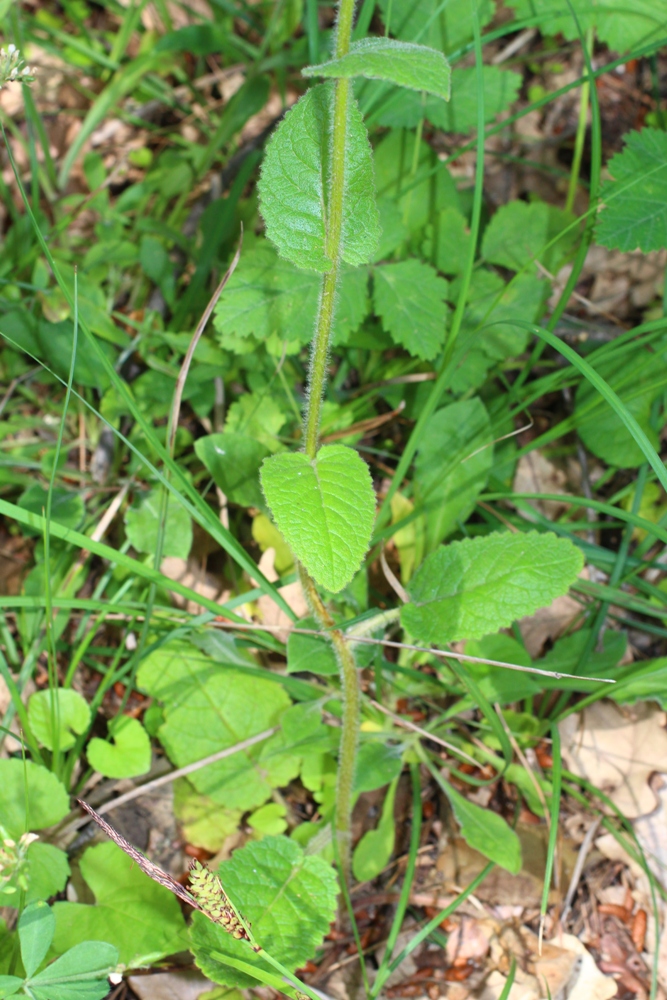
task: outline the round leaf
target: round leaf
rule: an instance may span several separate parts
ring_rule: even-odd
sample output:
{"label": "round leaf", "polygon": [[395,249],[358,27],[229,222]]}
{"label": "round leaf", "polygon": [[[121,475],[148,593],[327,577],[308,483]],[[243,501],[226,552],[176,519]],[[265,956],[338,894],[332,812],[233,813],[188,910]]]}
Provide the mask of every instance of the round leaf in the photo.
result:
{"label": "round leaf", "polygon": [[83,697],[72,689],[59,688],[55,692],[48,689],[35,692],[30,698],[28,706],[28,715],[31,728],[38,741],[50,750],[55,747],[54,724],[57,728],[58,736],[57,740],[59,751],[70,749],[76,743],[76,736],[85,732],[90,722],[90,707]]}
{"label": "round leaf", "polygon": [[69,800],[65,788],[52,772],[43,767],[32,762],[15,759],[0,760],[0,786],[2,790],[2,824],[11,838],[16,839],[23,833],[29,830],[39,830],[53,825],[61,820],[69,811]]}
{"label": "round leaf", "polygon": [[87,749],[88,761],[95,770],[106,777],[115,778],[128,778],[146,773],[150,769],[151,755],[150,741],[146,731],[139,721],[128,716],[122,715],[116,717],[109,725],[109,732],[113,739],[113,744],[99,738],[91,739]]}
{"label": "round leaf", "polygon": [[[130,508],[126,513],[125,520],[126,533],[129,541],[138,552],[151,553],[155,552],[157,546],[160,515],[162,504],[160,489],[155,489],[143,498],[138,506]],[[168,503],[164,532],[163,555],[187,559],[192,543],[192,523],[188,512],[170,496]]]}

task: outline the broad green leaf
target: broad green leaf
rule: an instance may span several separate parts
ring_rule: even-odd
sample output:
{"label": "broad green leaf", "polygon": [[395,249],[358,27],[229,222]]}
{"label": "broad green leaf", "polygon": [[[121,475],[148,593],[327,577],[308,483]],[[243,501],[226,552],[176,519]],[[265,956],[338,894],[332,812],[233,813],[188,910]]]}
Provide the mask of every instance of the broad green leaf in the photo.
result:
{"label": "broad green leaf", "polygon": [[[139,504],[128,509],[125,518],[126,535],[132,546],[139,552],[152,554],[156,551],[162,501],[161,489],[157,488],[151,491],[140,500]],[[168,502],[165,522],[162,555],[186,559],[189,554],[192,543],[192,521],[186,510],[170,496]]]}
{"label": "broad green leaf", "polygon": [[[78,528],[82,522],[85,512],[83,501],[80,494],[64,489],[54,488],[52,497],[51,514],[53,520],[66,527]],[[48,493],[43,487],[35,483],[22,493],[18,501],[19,506],[43,517],[47,507]],[[26,534],[37,534],[35,530],[26,529]]]}
{"label": "broad green leaf", "polygon": [[103,940],[87,940],[72,948],[27,983],[31,995],[36,1000],[103,1000],[108,994],[109,986],[107,979],[118,963],[118,951],[114,946]]}
{"label": "broad green leaf", "polygon": [[259,441],[247,435],[226,431],[199,438],[195,444],[195,452],[222,491],[231,502],[247,507],[263,507],[264,503],[259,481],[259,470],[262,462],[270,453],[269,449]]}
{"label": "broad green leaf", "polygon": [[446,793],[461,829],[461,835],[471,847],[514,875],[521,871],[521,846],[518,836],[501,816],[487,808],[483,808],[467,799],[444,780],[441,784]]}
{"label": "broad green leaf", "polygon": [[186,640],[173,640],[150,653],[143,659],[137,674],[137,687],[143,692],[173,707],[178,706],[189,693],[189,689],[199,683],[205,684],[208,677],[218,672],[220,668],[207,653],[202,651]]}
{"label": "broad green leaf", "polygon": [[[337,676],[339,671],[338,664],[331,643],[324,638],[314,635],[305,635],[291,632],[288,638],[287,647],[287,669],[288,673],[309,672],[325,676]],[[317,629],[314,618],[308,617],[298,623],[299,627]]]}
{"label": "broad green leaf", "polygon": [[488,414],[479,396],[455,403],[434,413],[425,426],[415,465],[415,502],[424,509],[425,521],[426,550],[430,551],[467,520],[475,505],[478,496],[486,484],[488,473],[493,463],[493,434]]}
{"label": "broad green leaf", "polygon": [[[263,948],[290,970],[294,970],[310,959],[323,939],[336,912],[337,886],[335,873],[330,865],[317,856],[306,856],[294,841],[285,837],[269,836],[260,841],[249,843],[220,865],[218,872],[225,889],[244,917],[250,921],[254,935]],[[252,966],[270,969],[245,941],[239,941],[198,913],[193,916],[191,936],[195,959],[202,972],[215,982],[230,986],[252,986],[257,984],[250,976],[224,964],[224,955],[243,960]]]}
{"label": "broad green leaf", "polygon": [[38,830],[54,825],[67,815],[69,808],[69,799],[65,788],[52,772],[34,762],[13,759],[0,759],[0,786],[2,790],[2,824],[11,838],[17,839],[21,834],[30,830]]}
{"label": "broad green leaf", "polygon": [[120,962],[129,967],[152,964],[165,956],[184,950],[187,946],[186,926],[177,899],[170,891],[147,877],[120,848],[110,841],[88,848],[81,857],[80,872],[96,899],[95,905],[69,902],[56,902],[53,907],[56,918],[56,929],[53,946],[60,955],[81,942],[104,941],[118,949]]}
{"label": "broad green leaf", "polygon": [[[172,761],[180,768],[276,726],[290,702],[282,687],[268,680],[214,664],[212,670],[208,668],[209,660],[199,672],[189,663],[175,686],[176,699],[165,699],[165,721],[158,731],[159,738]],[[265,803],[273,788],[285,785],[298,774],[299,757],[284,750],[282,734],[273,737],[194,772],[189,779],[198,792],[229,808],[251,809]]]}
{"label": "broad green leaf", "polygon": [[401,609],[401,623],[418,641],[442,644],[453,641],[478,638],[511,625],[514,620],[531,614],[566,592],[584,565],[581,551],[568,540],[549,533],[528,532],[517,534],[494,533],[451,543],[429,555],[409,585],[411,601]]}
{"label": "broad green leaf", "polygon": [[374,790],[383,787],[396,779],[401,773],[403,761],[403,746],[396,743],[379,742],[374,740],[361,745],[357,754],[357,759],[355,767],[354,790],[355,794]]}
{"label": "broad green leaf", "polygon": [[[58,322],[51,322],[42,316],[37,326],[38,349],[35,353],[38,358],[44,362],[61,378],[68,380],[73,336],[73,324],[71,319],[63,319]],[[79,337],[78,341],[74,375],[74,384],[92,387],[101,390],[106,389],[110,383],[109,377],[101,367],[93,347],[87,340]],[[117,352],[111,344],[97,337],[98,348],[114,363],[117,357]],[[79,278],[79,306],[82,304]],[[105,310],[105,321],[109,323],[109,317]]]}
{"label": "broad green leaf", "polygon": [[[596,370],[618,395],[628,410],[635,418],[653,446],[658,447],[658,435],[651,421],[651,411],[655,400],[659,398],[667,383],[666,352],[663,346],[656,354],[655,347],[651,351],[639,350],[632,356],[597,365]],[[622,468],[637,467],[645,461],[644,454],[621,418],[588,381],[583,381],[577,390],[574,414],[579,435],[588,449],[610,465]]]}
{"label": "broad green leaf", "polygon": [[[21,871],[28,885],[23,898],[26,903],[31,903],[37,900],[46,900],[62,891],[66,884],[70,869],[65,852],[50,844],[37,841],[29,844],[25,866]],[[10,888],[19,889],[14,877],[0,890],[0,906],[17,907],[22,899],[18,891],[8,892]]]}
{"label": "broad green leaf", "polygon": [[[664,26],[667,19],[667,0],[634,0],[630,3],[619,4],[617,0],[572,0],[572,7],[577,17],[581,31],[585,32],[590,28],[596,27],[598,38],[615,51],[624,52],[636,46],[664,36]],[[579,30],[572,12],[567,4],[556,4],[551,0],[508,0],[509,5],[514,8],[517,18],[537,17],[537,24],[542,35],[563,34],[568,41],[579,41]]]}
{"label": "broad green leaf", "polygon": [[381,141],[375,149],[375,175],[379,199],[390,199],[394,201],[407,231],[412,234],[419,231],[432,220],[434,213],[449,207],[460,209],[460,198],[454,179],[429,144],[421,140],[415,149],[416,139],[414,133],[403,129],[392,129]]}
{"label": "broad green leaf", "polygon": [[149,735],[138,720],[125,715],[118,715],[110,722],[108,727],[110,736],[114,739],[112,743],[96,737],[89,742],[86,752],[89,764],[103,776],[117,779],[133,777],[146,773],[150,768],[151,760],[151,749]]}
{"label": "broad green leaf", "polygon": [[425,360],[433,359],[443,347],[448,309],[445,301],[449,284],[437,275],[433,268],[413,258],[402,262],[383,265],[374,270],[374,308],[382,320],[384,328],[396,343],[403,347],[411,354]]}
{"label": "broad green leaf", "polygon": [[[378,99],[383,96],[383,102],[376,116],[378,124],[390,127],[415,128],[424,117],[436,127],[448,132],[468,133],[477,127],[478,107],[478,85],[476,68],[453,69],[451,83],[451,98],[448,104],[437,98],[429,97],[424,100],[413,92],[388,90],[382,96],[378,86]],[[493,66],[483,66],[484,107],[484,123],[491,122],[515,100],[523,79],[518,73]]]}
{"label": "broad green leaf", "polygon": [[284,833],[287,829],[288,825],[285,818],[287,813],[286,807],[283,803],[272,802],[264,805],[250,814],[246,821],[259,837],[273,835],[277,836]]}
{"label": "broad green leaf", "polygon": [[528,203],[516,199],[501,207],[495,214],[486,229],[482,243],[482,256],[489,262],[517,271],[528,265],[534,271],[533,259],[539,260],[551,273],[557,272],[564,258],[578,238],[577,228],[572,229],[546,250],[547,244],[574,221],[574,216],[545,202],[535,201]]}
{"label": "broad green leaf", "polygon": [[[609,629],[604,632],[600,644],[595,643],[593,651],[588,653],[582,666],[582,658],[590,641],[590,629],[582,628],[572,634],[557,640],[552,648],[536,665],[545,670],[550,670],[556,673],[582,674],[591,677],[617,679],[619,672],[618,665],[625,653],[627,645],[627,637],[625,633]],[[539,677],[540,688],[589,692],[600,691],[600,683],[564,678],[549,678]],[[614,697],[618,686],[617,685],[604,692],[606,696]]]}
{"label": "broad green leaf", "polygon": [[262,489],[278,527],[288,542],[296,558],[302,562],[317,582],[334,593],[339,591],[353,578],[368,548],[375,516],[375,497],[368,467],[354,450],[340,445],[329,445],[321,448],[312,462],[302,453],[285,453],[265,460],[260,473]]}
{"label": "broad green leaf", "polygon": [[[261,212],[266,225],[267,236],[274,242],[282,256],[303,268],[323,272],[329,271],[333,265],[332,250],[328,245],[327,223],[331,168],[329,147],[333,120],[334,84],[323,84],[310,89],[284,117],[268,144],[258,185]],[[379,239],[379,225],[375,197],[372,156],[365,125],[355,101],[350,96],[347,111],[346,153],[340,259],[351,265],[367,263],[372,257]]]}
{"label": "broad green leaf", "polygon": [[[605,246],[626,251],[640,249],[646,252],[667,247],[667,133],[660,129],[645,128],[640,131],[633,131],[625,135],[625,147],[608,162],[608,170],[613,179],[603,186],[601,197],[604,208],[598,218],[596,234],[597,241]],[[667,19],[667,2],[665,15]]]}
{"label": "broad green leaf", "polygon": [[470,234],[465,217],[458,209],[451,207],[443,210],[434,216],[433,222],[427,227],[426,238],[422,247],[424,255],[437,270],[448,275],[456,275],[462,273],[469,253]]}
{"label": "broad green leaf", "polygon": [[638,701],[648,700],[658,702],[663,709],[667,708],[667,658],[664,657],[633,665],[632,669],[625,677],[617,679],[617,683],[605,693],[621,704],[634,704]]}
{"label": "broad green leaf", "polygon": [[[380,0],[380,5],[385,25],[391,35],[408,41],[427,42],[445,53],[452,52],[473,38],[473,26],[470,0],[449,0],[445,3],[441,0]],[[492,18],[494,10],[493,0],[476,0],[477,10],[480,27],[484,27]]]}
{"label": "broad green leaf", "polygon": [[45,901],[37,901],[28,905],[22,913],[18,925],[18,929],[21,952],[21,957],[27,977],[32,977],[45,958],[53,939],[55,928],[55,917],[51,909]]}
{"label": "broad green leaf", "polygon": [[389,862],[394,848],[396,830],[394,818],[394,805],[398,779],[394,779],[385,797],[379,822],[376,828],[368,831],[364,834],[356,846],[353,855],[353,872],[356,879],[361,882],[375,879]]}
{"label": "broad green leaf", "polygon": [[[476,685],[489,702],[505,705],[539,693],[541,689],[541,679],[527,673],[520,673],[486,664],[465,662],[461,668],[472,677]],[[466,655],[495,660],[522,666],[532,666],[531,658],[523,646],[515,638],[502,634],[484,636],[481,640],[468,642],[465,648]],[[465,701],[472,703],[471,697]]]}
{"label": "broad green leaf", "polygon": [[[258,342],[266,342],[268,347],[274,346],[279,357],[284,348],[289,354],[297,351],[313,337],[321,287],[321,277],[316,273],[302,270],[279,255],[267,241],[258,241],[254,247],[245,252],[216,307],[214,323],[222,347],[240,353],[253,352]],[[343,268],[332,335],[334,342],[345,342],[350,333],[358,327],[368,312],[367,292],[368,276],[366,268],[352,269]]]}
{"label": "broad green leaf", "polygon": [[23,986],[23,979],[10,975],[0,975],[0,996],[1,1000],[12,997],[18,994],[18,990]]}
{"label": "broad green leaf", "polygon": [[447,101],[450,95],[450,68],[443,54],[428,46],[396,41],[389,38],[371,37],[352,43],[347,54],[324,63],[304,68],[302,72],[304,76],[320,76],[328,78],[357,77],[382,80],[410,89],[435,95]]}
{"label": "broad green leaf", "polygon": [[277,437],[286,420],[286,415],[272,396],[265,390],[245,393],[230,406],[226,414],[225,429],[229,432],[248,436],[263,444],[269,452],[274,452],[281,447]]}
{"label": "broad green leaf", "polygon": [[174,812],[187,843],[202,847],[213,854],[220,850],[228,836],[238,830],[243,813],[242,809],[229,809],[206,796],[199,794],[191,783],[183,777],[174,783]]}
{"label": "broad green leaf", "polygon": [[31,696],[28,705],[28,716],[31,728],[38,742],[52,751],[55,745],[54,726],[58,734],[58,746],[61,751],[70,749],[76,743],[76,736],[85,732],[90,724],[91,713],[89,705],[79,693],[72,689],[59,688],[53,691],[46,689],[34,692]]}

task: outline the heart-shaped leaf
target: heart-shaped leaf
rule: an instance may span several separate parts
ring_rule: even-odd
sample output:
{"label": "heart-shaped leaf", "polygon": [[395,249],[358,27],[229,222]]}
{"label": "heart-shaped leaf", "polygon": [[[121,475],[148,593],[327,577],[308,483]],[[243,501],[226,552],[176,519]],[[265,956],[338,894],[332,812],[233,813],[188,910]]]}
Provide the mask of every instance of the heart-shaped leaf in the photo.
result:
{"label": "heart-shaped leaf", "polygon": [[28,707],[28,716],[33,733],[40,743],[50,750],[54,750],[55,742],[54,730],[58,733],[57,745],[61,751],[69,749],[76,743],[76,736],[86,731],[90,721],[90,707],[81,694],[72,689],[60,688],[54,690],[46,689],[34,692],[31,696]]}
{"label": "heart-shaped leaf", "polygon": [[151,758],[150,742],[147,732],[138,720],[124,715],[116,717],[109,725],[109,732],[113,739],[113,744],[97,737],[91,740],[87,749],[88,761],[94,769],[104,776],[118,779],[137,776],[149,770]]}
{"label": "heart-shaped leaf", "polygon": [[304,453],[279,454],[264,461],[260,474],[261,484],[267,501],[279,529],[285,537],[297,559],[303,564],[317,582],[332,592],[339,592],[354,576],[369,545],[375,514],[375,497],[368,468],[356,452],[342,445],[323,446],[311,462]]}

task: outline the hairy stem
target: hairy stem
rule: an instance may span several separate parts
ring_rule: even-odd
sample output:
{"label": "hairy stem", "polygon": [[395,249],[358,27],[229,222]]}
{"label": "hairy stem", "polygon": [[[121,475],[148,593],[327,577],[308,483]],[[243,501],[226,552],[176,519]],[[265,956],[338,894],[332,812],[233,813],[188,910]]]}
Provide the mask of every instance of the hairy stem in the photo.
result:
{"label": "hairy stem", "polygon": [[[349,79],[338,79],[335,83],[331,148],[331,165],[326,242],[326,252],[331,262],[331,269],[324,275],[312,352],[305,423],[305,453],[312,462],[316,457],[318,448],[322,401],[326,381],[328,351],[334,316],[336,294],[340,271],[348,107],[350,96]],[[359,724],[360,692],[354,655],[321,599],[314,582],[303,567],[299,566],[299,576],[309,607],[320,628],[326,629],[335,651],[340,671],[343,706],[342,730],[338,765],[335,830],[339,853],[342,880],[348,885],[351,875],[351,817],[355,763]],[[349,52],[355,0],[340,0],[337,20],[335,54],[339,57]]]}
{"label": "hairy stem", "polygon": [[342,880],[349,885],[351,874],[351,819],[356,753],[358,737],[360,706],[360,691],[355,660],[352,650],[340,630],[334,628],[335,623],[321,599],[313,581],[303,567],[299,566],[299,576],[311,612],[322,629],[326,629],[335,651],[340,671],[343,707],[342,728],[338,764],[336,800],[335,834],[337,838]]}

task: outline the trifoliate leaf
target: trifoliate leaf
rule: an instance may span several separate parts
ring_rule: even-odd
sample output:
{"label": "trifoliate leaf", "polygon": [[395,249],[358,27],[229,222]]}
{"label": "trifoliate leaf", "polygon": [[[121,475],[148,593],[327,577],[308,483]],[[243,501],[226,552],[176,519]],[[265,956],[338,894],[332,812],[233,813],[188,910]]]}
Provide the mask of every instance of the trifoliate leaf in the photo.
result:
{"label": "trifoliate leaf", "polygon": [[86,751],[89,763],[98,772],[106,777],[119,779],[133,777],[146,773],[150,769],[151,757],[150,739],[142,724],[136,719],[121,714],[109,723],[109,732],[113,739],[112,743],[96,737],[90,741]]}
{"label": "trifoliate leaf", "polygon": [[376,268],[374,275],[374,309],[382,319],[384,329],[389,333],[394,341],[413,355],[429,361],[443,349],[448,308],[445,302],[449,284],[437,275],[433,268],[414,258]]}
{"label": "trifoliate leaf", "polygon": [[424,429],[415,467],[415,500],[424,512],[426,525],[426,552],[431,551],[462,523],[466,521],[473,509],[478,496],[486,484],[488,473],[493,463],[492,430],[488,414],[480,399],[476,397],[469,400],[457,402],[438,411],[430,417]]}
{"label": "trifoliate leaf", "polygon": [[[188,671],[181,674],[177,699],[165,702],[165,723],[159,728],[158,736],[171,760],[180,768],[276,726],[290,702],[282,687],[270,681],[213,664],[213,670],[208,668],[209,660],[200,672],[188,665]],[[286,785],[298,773],[299,757],[284,751],[281,733],[273,737],[194,772],[189,779],[198,792],[229,808],[251,809],[264,803],[274,788]]]}
{"label": "trifoliate leaf", "polygon": [[18,923],[18,929],[21,952],[21,957],[27,977],[31,978],[44,959],[53,939],[55,928],[55,918],[51,909],[45,901],[37,901],[30,904],[23,910]]}
{"label": "trifoliate leaf", "polygon": [[[329,246],[327,225],[331,172],[330,143],[333,121],[334,84],[323,84],[310,89],[285,116],[267,146],[259,183],[260,207],[266,226],[267,235],[277,247],[280,254],[302,268],[323,272],[331,271],[334,250]],[[356,102],[350,95],[348,99],[345,174],[340,256],[345,263],[357,265],[369,262],[379,240],[379,225],[375,197],[372,156],[366,128]]]}
{"label": "trifoliate leaf", "polygon": [[[645,461],[644,455],[632,435],[614,409],[602,399],[598,392],[588,381],[583,381],[577,390],[574,414],[579,435],[588,449],[610,465],[622,468],[636,468]],[[658,447],[658,435],[651,419],[652,404],[664,391],[663,378],[666,353],[663,347],[659,352],[640,350],[634,356],[599,364],[596,369],[618,395],[644,431],[653,446]]]}
{"label": "trifoliate leaf", "polygon": [[[316,855],[305,855],[293,839],[269,836],[259,841],[250,843],[235,852],[230,860],[221,864],[218,870],[224,888],[245,919],[249,921],[258,943],[277,960],[291,970],[296,969],[311,957],[322,941],[336,912],[337,887],[335,874],[331,866]],[[223,963],[225,954],[254,966],[276,971],[254,953],[248,942],[237,940],[197,912],[193,917],[191,936],[197,966],[213,981],[225,985],[246,987],[258,985],[251,976]]]}
{"label": "trifoliate leaf", "polygon": [[[154,553],[157,547],[162,501],[162,489],[153,489],[139,501],[138,505],[129,508],[125,516],[126,535],[132,546],[139,552]],[[186,559],[192,544],[192,522],[188,512],[169,494],[165,522],[162,555]]]}
{"label": "trifoliate leaf", "polygon": [[[287,353],[294,353],[313,337],[322,281],[319,274],[303,270],[279,256],[267,241],[258,241],[255,247],[244,254],[216,307],[214,323],[220,344],[229,350],[238,350],[238,338],[249,343],[249,349],[253,350],[253,338],[263,342],[273,337],[280,345],[287,344]],[[367,295],[368,271],[364,268],[352,269],[342,268],[333,328],[333,341],[343,344],[351,332],[356,330],[368,312]]]}
{"label": "trifoliate leaf", "polygon": [[412,580],[409,588],[411,603],[403,606],[401,613],[402,625],[420,642],[445,643],[458,640],[479,638],[501,628],[510,626],[514,620],[531,614],[537,609],[548,605],[557,597],[565,593],[584,565],[581,551],[568,540],[549,533],[528,532],[519,534],[497,533],[455,542],[439,548],[429,556]]}
{"label": "trifoliate leaf", "polygon": [[580,28],[568,6],[554,5],[553,0],[508,0],[510,6],[514,8],[517,18],[536,18],[536,22],[542,35],[563,34],[568,41],[579,40],[579,29],[583,32],[595,27],[597,36],[615,51],[624,52],[639,44],[643,45],[664,36],[664,25],[667,20],[667,0],[633,0],[632,4],[620,5],[614,0],[596,0],[595,5],[589,0],[571,0]]}
{"label": "trifoliate leaf", "polygon": [[118,951],[114,946],[102,940],[88,940],[77,945],[26,982],[26,992],[36,1000],[98,1000],[104,1000],[109,991],[108,977],[118,964]]}
{"label": "trifoliate leaf", "polygon": [[521,844],[517,835],[500,815],[467,799],[448,783],[443,782],[442,786],[446,793],[461,829],[461,835],[471,847],[513,874],[518,874],[521,869]]}
{"label": "trifoliate leaf", "polygon": [[609,161],[608,168],[613,180],[602,187],[602,201],[605,206],[598,219],[596,235],[598,242],[608,247],[629,251],[640,249],[645,252],[667,248],[667,133],[660,129],[644,128],[640,132],[634,131],[626,134],[624,149]]}
{"label": "trifoliate leaf", "polygon": [[2,790],[2,824],[11,838],[18,839],[21,834],[30,830],[38,830],[54,825],[66,815],[69,809],[69,798],[64,787],[54,774],[44,767],[31,762],[13,758],[0,760],[0,786]]}
{"label": "trifoliate leaf", "polygon": [[[427,119],[435,126],[448,132],[467,133],[476,128],[478,121],[478,82],[476,68],[455,69],[452,73],[450,102],[446,103],[437,98],[428,97],[424,100],[418,95],[408,91],[388,90],[383,96],[376,118],[378,124],[390,127],[415,128],[423,117]],[[491,122],[515,100],[523,79],[518,73],[493,66],[484,66],[482,72],[484,99],[484,123]],[[382,92],[376,87],[379,101]]]}
{"label": "trifoliate leaf", "polygon": [[28,716],[31,728],[38,741],[52,751],[56,742],[54,733],[58,733],[57,743],[60,751],[70,749],[76,743],[76,736],[85,732],[90,722],[91,713],[89,705],[81,695],[72,689],[59,688],[52,691],[48,689],[37,691],[31,695],[28,705]]}
{"label": "trifoliate leaf", "polygon": [[547,245],[573,222],[574,218],[571,214],[546,203],[536,201],[529,203],[515,200],[500,208],[495,214],[485,231],[482,246],[482,256],[489,262],[517,271],[527,265],[534,270],[535,265],[530,263],[535,259],[539,260],[552,274],[558,270],[565,256],[578,239],[577,228],[570,229],[551,246]]}
{"label": "trifoliate leaf", "polygon": [[302,453],[285,453],[266,460],[261,469],[261,483],[266,499],[279,529],[285,537],[297,559],[302,562],[317,582],[332,592],[339,592],[354,576],[369,545],[375,514],[375,497],[368,467],[354,450],[340,445],[329,445],[321,448],[312,462]]}
{"label": "trifoliate leaf", "polygon": [[151,964],[163,957],[188,948],[185,924],[177,899],[170,891],[149,878],[111,841],[87,848],[80,861],[81,874],[97,899],[95,905],[67,902],[56,902],[53,907],[57,919],[53,948],[59,955],[79,943],[92,940],[109,942],[118,949],[120,962],[129,967]]}
{"label": "trifoliate leaf", "polygon": [[[470,0],[451,0],[444,4],[439,0],[380,0],[380,6],[385,25],[391,35],[408,41],[427,42],[445,53],[452,52],[465,43],[473,38],[473,26]],[[477,0],[477,12],[481,28],[491,20],[494,10],[493,0]]]}
{"label": "trifoliate leaf", "polygon": [[[12,998],[19,995],[19,991],[23,985],[24,981],[23,979],[12,975],[0,975],[0,998]],[[22,991],[21,995],[24,995]]]}
{"label": "trifoliate leaf", "polygon": [[443,53],[424,45],[396,41],[390,38],[370,37],[351,44],[349,53],[324,63],[302,69],[303,76],[320,76],[329,78],[358,77],[383,80],[410,89],[435,95],[447,101],[450,95],[450,69]]}
{"label": "trifoliate leaf", "polygon": [[195,452],[229,501],[245,507],[264,507],[259,481],[259,469],[263,460],[270,454],[269,449],[259,441],[247,435],[227,431],[201,437],[195,443]]}
{"label": "trifoliate leaf", "polygon": [[379,822],[376,828],[367,831],[361,838],[354,850],[353,857],[353,872],[356,879],[361,882],[375,879],[388,863],[394,848],[396,830],[394,818],[394,804],[398,780],[394,779],[385,797]]}

